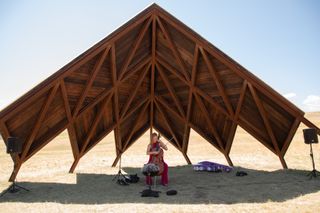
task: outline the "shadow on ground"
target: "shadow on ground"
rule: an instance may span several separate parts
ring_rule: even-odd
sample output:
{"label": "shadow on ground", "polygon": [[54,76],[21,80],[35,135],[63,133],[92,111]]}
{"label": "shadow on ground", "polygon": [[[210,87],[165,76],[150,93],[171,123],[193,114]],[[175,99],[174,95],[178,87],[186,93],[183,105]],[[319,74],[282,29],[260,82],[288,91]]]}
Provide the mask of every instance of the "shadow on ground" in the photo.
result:
{"label": "shadow on ground", "polygon": [[[280,202],[294,198],[303,195],[316,192],[320,190],[320,178],[310,180],[306,177],[307,171],[295,170],[281,170],[270,172],[248,169],[237,167],[230,173],[219,173],[197,172],[193,171],[191,166],[179,166],[169,168],[170,183],[168,187],[157,186],[158,190],[162,191],[159,198],[144,198],[140,197],[140,192],[146,188],[143,175],[141,175],[140,168],[123,168],[128,174],[138,173],[141,179],[139,183],[123,186],[119,185],[112,181],[114,175],[77,173],[77,180],[76,184],[51,183],[27,182],[19,182],[21,186],[28,188],[30,192],[21,191],[14,194],[7,193],[2,197],[0,197],[0,203],[5,202],[48,202],[82,204],[130,203],[157,203],[180,204],[209,204],[260,203],[270,201]],[[170,189],[175,189],[179,193],[175,196],[167,196],[165,192]],[[238,170],[246,171],[249,176],[239,177],[235,175]]]}

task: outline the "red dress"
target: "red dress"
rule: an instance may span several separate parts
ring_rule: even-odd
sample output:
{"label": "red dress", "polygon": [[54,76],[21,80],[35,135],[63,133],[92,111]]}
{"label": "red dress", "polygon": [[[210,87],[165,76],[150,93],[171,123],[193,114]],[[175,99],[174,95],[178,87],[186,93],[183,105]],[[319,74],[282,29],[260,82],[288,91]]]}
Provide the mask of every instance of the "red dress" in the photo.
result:
{"label": "red dress", "polygon": [[[161,181],[162,185],[167,185],[168,183],[168,165],[165,163],[163,158],[160,160],[162,161],[164,165],[164,169],[162,174],[161,177]],[[149,185],[153,184],[152,183],[152,178],[150,176],[146,176],[146,183]],[[148,163],[150,163],[152,159],[152,155],[149,155],[149,159]],[[152,148],[155,148],[157,145],[157,143],[153,143],[152,146]]]}

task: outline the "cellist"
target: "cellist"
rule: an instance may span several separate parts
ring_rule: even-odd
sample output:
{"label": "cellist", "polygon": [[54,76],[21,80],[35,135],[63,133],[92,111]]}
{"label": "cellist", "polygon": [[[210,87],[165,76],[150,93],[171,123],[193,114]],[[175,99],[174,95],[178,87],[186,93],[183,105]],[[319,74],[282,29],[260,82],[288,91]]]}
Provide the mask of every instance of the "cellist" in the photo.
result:
{"label": "cellist", "polygon": [[[161,181],[162,185],[167,186],[168,184],[168,165],[164,162],[163,155],[163,151],[161,150],[168,150],[167,146],[159,139],[157,133],[152,133],[150,142],[148,145],[146,154],[149,155],[149,159],[148,163],[154,163],[155,160],[159,165],[161,167],[163,167],[163,171],[161,175]],[[150,176],[146,176],[146,183],[150,185],[152,184],[152,179]]]}

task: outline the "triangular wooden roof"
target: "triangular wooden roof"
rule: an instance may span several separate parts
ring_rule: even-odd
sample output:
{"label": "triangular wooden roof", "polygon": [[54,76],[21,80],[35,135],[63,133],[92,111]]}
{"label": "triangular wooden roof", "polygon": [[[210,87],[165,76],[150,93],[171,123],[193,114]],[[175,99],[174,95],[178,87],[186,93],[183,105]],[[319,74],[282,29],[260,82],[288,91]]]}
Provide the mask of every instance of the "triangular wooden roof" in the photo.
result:
{"label": "triangular wooden roof", "polygon": [[10,180],[14,180],[22,164],[67,128],[75,161],[70,170],[72,173],[80,158],[114,129],[117,152],[116,164],[119,157],[126,150],[145,132],[150,128],[158,131],[167,139],[174,138],[170,141],[184,156],[190,164],[187,153],[190,128],[192,128],[223,154],[231,166],[229,155],[237,126],[239,125],[279,157],[283,166],[287,167],[283,157],[300,123],[304,122],[307,126],[317,128],[305,118],[302,111],[225,54],[157,5],[153,4],[108,36],[0,112],[0,128],[2,137],[15,136],[20,138],[23,145],[23,151],[20,155],[12,157],[16,164]]}

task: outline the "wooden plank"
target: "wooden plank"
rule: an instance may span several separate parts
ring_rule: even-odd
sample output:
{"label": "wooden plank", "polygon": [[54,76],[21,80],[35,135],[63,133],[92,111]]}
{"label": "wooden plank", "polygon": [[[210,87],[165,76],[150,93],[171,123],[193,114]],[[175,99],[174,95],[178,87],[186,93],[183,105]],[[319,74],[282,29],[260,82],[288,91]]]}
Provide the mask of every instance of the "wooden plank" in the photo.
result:
{"label": "wooden plank", "polygon": [[226,146],[226,150],[227,154],[229,154],[231,149],[232,144],[235,134],[236,128],[237,130],[238,121],[241,110],[242,105],[244,100],[245,95],[247,86],[247,82],[248,81],[244,80],[240,93],[240,95],[237,106],[236,111],[233,118],[233,121],[230,132],[227,139]]}
{"label": "wooden plank", "polygon": [[187,110],[187,115],[185,125],[185,127],[183,139],[183,149],[184,153],[187,153],[189,138],[190,133],[190,129],[189,125],[191,112],[192,105],[192,101],[193,91],[195,83],[197,67],[198,63],[199,54],[199,50],[198,45],[195,45],[194,56],[193,64],[192,66],[191,81],[191,85],[189,89],[188,103]]}
{"label": "wooden plank", "polygon": [[178,113],[171,107],[169,105],[164,99],[159,96],[155,96],[155,101],[156,101],[162,105],[163,106],[178,118],[184,123],[187,123],[187,121],[185,117],[183,117]]}
{"label": "wooden plank", "polygon": [[157,30],[156,28],[156,24],[155,15],[153,15],[152,26],[152,61],[151,74],[151,78],[150,83],[151,81],[150,90],[150,139],[151,141],[151,136],[153,132],[154,120],[154,103],[155,79],[155,72],[156,54],[156,38],[157,40],[156,34]]}
{"label": "wooden plank", "polygon": [[111,100],[111,99],[113,95],[114,94],[110,94],[103,102],[100,110],[97,114],[89,131],[81,149],[80,153],[80,157],[82,157],[84,152],[94,133],[96,129],[98,124],[101,119],[106,108],[106,107]]}
{"label": "wooden plank", "polygon": [[75,129],[73,125],[73,123],[70,123],[67,128],[70,142],[74,158],[74,159],[78,158],[78,157],[80,153],[79,151],[79,147],[77,138]]}
{"label": "wooden plank", "polygon": [[263,120],[265,126],[267,130],[269,136],[276,152],[279,157],[281,154],[280,149],[279,149],[277,140],[274,134],[268,119],[267,115],[263,106],[255,90],[252,85],[253,84],[248,83],[248,86],[255,102],[258,108],[260,114]]}
{"label": "wooden plank", "polygon": [[174,43],[171,38],[171,37],[163,25],[161,21],[157,16],[156,18],[157,22],[161,30],[165,36],[169,44],[169,46],[173,53],[180,67],[181,68],[186,79],[186,80],[190,80],[190,78],[189,73],[188,73],[185,65]]}
{"label": "wooden plank", "polygon": [[72,122],[73,121],[72,114],[70,108],[68,99],[65,85],[64,81],[63,79],[60,83],[60,87],[62,96],[64,102],[64,106],[66,114],[66,116],[69,122]]}
{"label": "wooden plank", "polygon": [[89,78],[84,89],[83,90],[79,99],[77,103],[73,113],[73,117],[76,117],[82,105],[84,100],[88,93],[94,81],[104,62],[106,57],[108,54],[111,47],[112,46],[108,46],[104,51],[103,54],[95,65],[94,69],[93,70],[90,74]]}
{"label": "wooden plank", "polygon": [[70,108],[66,90],[64,80],[62,80],[60,84],[61,91],[64,103],[64,105],[67,117],[69,123],[67,128],[69,137],[69,139],[73,154],[75,160],[79,155],[79,149],[78,142],[74,126],[73,125],[73,119]]}
{"label": "wooden plank", "polygon": [[223,108],[215,101],[214,101],[212,97],[211,97],[205,92],[197,87],[194,87],[194,93],[200,96],[213,105],[215,108],[216,109],[229,118],[232,119],[232,116]]}
{"label": "wooden plank", "polygon": [[[79,112],[79,116],[80,116],[92,108],[97,104],[103,99],[111,93],[114,92],[115,88],[116,87],[111,87],[113,88],[107,89],[104,91],[98,96],[87,106],[82,110]],[[129,72],[126,76],[124,76],[122,80],[117,80],[116,86],[119,86],[120,83],[124,81],[131,77],[133,75],[138,71],[144,66],[149,63],[150,63],[151,57],[149,57],[144,60],[143,60],[138,64],[130,71]]]}
{"label": "wooden plank", "polygon": [[136,120],[132,130],[131,131],[127,139],[124,144],[122,151],[124,152],[127,148],[127,146],[136,130],[137,130],[138,124],[139,122],[145,114],[146,110],[149,105],[150,102],[148,101],[143,107],[139,114],[137,119]]}
{"label": "wooden plank", "polygon": [[117,74],[116,59],[115,46],[113,43],[111,51],[111,60],[112,78],[112,82],[115,89],[114,97],[113,98],[114,106],[114,110],[116,121],[116,126],[114,132],[115,142],[116,152],[117,156],[119,154],[118,151],[122,149],[122,144],[117,142],[121,142],[120,122],[119,103],[119,84],[117,84],[118,78]]}
{"label": "wooden plank", "polygon": [[146,20],[150,18],[153,13],[153,8],[148,8],[136,16],[110,34],[105,38],[93,46],[73,60],[55,73],[39,84],[24,95],[20,98],[15,101],[10,105],[1,111],[0,112],[0,118],[6,120],[13,115],[13,114],[32,102],[42,95],[72,72],[76,70],[95,56],[110,44],[114,43],[118,39],[135,28]]}
{"label": "wooden plank", "polygon": [[192,163],[186,152],[182,152],[182,153],[184,157],[187,162],[188,165],[191,165]]}
{"label": "wooden plank", "polygon": [[24,160],[25,163],[28,160],[45,146],[49,143],[56,137],[60,134],[67,128],[68,124],[67,122],[61,122],[55,129],[56,130],[52,131],[53,133],[54,134],[47,135],[43,138],[42,139],[41,141],[37,141],[36,143],[37,147],[29,151],[27,155]]}
{"label": "wooden plank", "polygon": [[211,120],[208,112],[205,106],[200,97],[199,98],[197,94],[195,94],[195,99],[198,104],[199,107],[202,112],[203,113],[209,127],[213,133],[215,138],[217,141],[220,147],[223,152],[224,154],[225,152],[224,148],[223,143],[220,136],[216,130],[216,129],[213,124]]}
{"label": "wooden plank", "polygon": [[156,104],[158,103],[156,101],[155,104],[157,107],[157,108],[163,117],[163,118],[165,122],[165,124],[173,137],[176,142],[177,148],[178,146],[179,151],[182,151],[182,147],[180,146],[179,141],[175,134],[175,133],[170,125],[166,115],[165,114],[162,110],[160,106],[161,105]]}
{"label": "wooden plank", "polygon": [[116,126],[116,124],[114,124],[112,125],[101,133],[100,133],[94,143],[89,147],[87,147],[83,154],[83,156],[87,153],[96,145],[112,131]]}
{"label": "wooden plank", "polygon": [[174,89],[170,83],[166,76],[163,72],[162,68],[158,65],[156,63],[157,70],[158,70],[161,77],[163,81],[168,89],[170,94],[174,101],[179,111],[182,116],[185,116],[185,112],[184,111],[181,103]]}
{"label": "wooden plank", "polygon": [[258,88],[260,92],[264,93],[266,96],[275,98],[281,106],[292,114],[297,116],[305,114],[304,112],[290,102],[264,82],[250,72],[228,56],[209,42],[173,16],[161,8],[159,6],[158,11],[158,15],[162,18],[168,23],[194,42],[204,47],[206,51],[222,62],[230,69],[237,73],[241,77],[249,82],[257,88]]}
{"label": "wooden plank", "polygon": [[140,76],[138,81],[136,85],[132,85],[134,86],[134,88],[127,101],[124,105],[121,114],[120,118],[122,119],[125,115],[129,107],[135,96],[147,74],[150,68],[151,65],[150,62],[146,69],[143,73],[142,76]]}
{"label": "wooden plank", "polygon": [[218,144],[211,142],[210,143],[211,139],[212,138],[208,138],[208,135],[207,137],[203,130],[196,125],[191,122],[193,121],[190,121],[189,124],[190,127],[194,130],[201,136],[206,140],[214,147],[219,151],[224,154],[223,150],[220,148],[219,144]]}
{"label": "wooden plank", "polygon": [[210,74],[212,78],[216,84],[219,91],[220,95],[222,98],[231,116],[235,115],[234,114],[232,106],[228,98],[225,90],[223,85],[222,85],[221,81],[219,77],[219,75],[213,65],[210,61],[207,55],[203,49],[202,47],[199,47],[200,50],[204,59]]}
{"label": "wooden plank", "polygon": [[162,58],[161,56],[157,55],[156,62],[160,64],[164,67],[169,71],[183,82],[188,85],[190,85],[190,82],[186,80],[183,76],[179,74],[180,72],[173,67]]}
{"label": "wooden plank", "polygon": [[290,129],[290,130],[287,135],[286,140],[285,140],[281,150],[281,155],[283,156],[285,155],[288,148],[299,126],[301,121],[299,121],[301,120],[297,117],[294,121]]}
{"label": "wooden plank", "polygon": [[145,102],[149,100],[149,97],[147,97],[142,100],[136,105],[132,107],[130,111],[128,111],[124,117],[120,118],[120,123],[125,120],[129,118],[135,111],[136,113],[136,110],[140,108]]}
{"label": "wooden plank", "polygon": [[152,18],[149,18],[148,22],[144,24],[143,28],[140,31],[137,37],[132,46],[131,50],[125,60],[119,74],[119,79],[122,79],[123,76],[127,70],[128,67],[131,61],[143,38],[152,21]]}
{"label": "wooden plank", "polygon": [[27,139],[23,148],[23,151],[21,155],[21,160],[23,161],[27,154],[29,150],[31,145],[35,138],[39,130],[47,112],[54,97],[58,88],[59,88],[59,84],[56,84],[51,90],[48,98],[47,99],[47,100],[43,106],[39,114],[39,116],[30,134]]}

